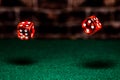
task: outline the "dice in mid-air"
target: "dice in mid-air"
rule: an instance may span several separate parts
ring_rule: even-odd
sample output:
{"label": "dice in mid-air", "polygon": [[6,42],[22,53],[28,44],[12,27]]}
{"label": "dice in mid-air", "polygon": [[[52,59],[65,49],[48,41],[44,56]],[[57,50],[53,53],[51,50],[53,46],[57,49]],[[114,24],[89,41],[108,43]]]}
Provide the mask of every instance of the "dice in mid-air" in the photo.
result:
{"label": "dice in mid-air", "polygon": [[82,22],[82,27],[85,33],[88,34],[93,34],[102,28],[102,26],[99,20],[96,16],[92,15],[94,16],[91,16],[86,19]]}
{"label": "dice in mid-air", "polygon": [[22,21],[24,22],[20,22],[17,26],[17,35],[19,39],[24,40],[28,40],[34,37],[35,30],[34,25],[34,23],[29,21]]}

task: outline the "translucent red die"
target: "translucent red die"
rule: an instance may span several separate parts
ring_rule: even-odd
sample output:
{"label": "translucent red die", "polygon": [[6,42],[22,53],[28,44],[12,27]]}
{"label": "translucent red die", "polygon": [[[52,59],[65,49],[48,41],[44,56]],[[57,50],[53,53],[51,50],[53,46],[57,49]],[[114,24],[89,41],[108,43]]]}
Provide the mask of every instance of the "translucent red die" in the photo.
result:
{"label": "translucent red die", "polygon": [[22,21],[24,22],[20,22],[17,26],[17,34],[18,38],[22,40],[26,40],[30,39],[34,37],[35,30],[34,25],[34,23],[29,21]]}
{"label": "translucent red die", "polygon": [[96,16],[92,15],[94,16],[91,16],[85,19],[82,23],[82,27],[85,33],[88,34],[93,34],[98,31],[102,28],[102,26],[99,20]]}

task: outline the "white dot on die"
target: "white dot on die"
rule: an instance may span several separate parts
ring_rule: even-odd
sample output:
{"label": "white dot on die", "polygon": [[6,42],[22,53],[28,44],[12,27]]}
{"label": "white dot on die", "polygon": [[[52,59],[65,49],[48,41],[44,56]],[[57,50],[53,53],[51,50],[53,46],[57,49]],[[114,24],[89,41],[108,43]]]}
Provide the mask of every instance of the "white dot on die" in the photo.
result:
{"label": "white dot on die", "polygon": [[84,26],[86,26],[85,22],[83,25]]}
{"label": "white dot on die", "polygon": [[26,25],[27,28],[29,25]]}
{"label": "white dot on die", "polygon": [[19,37],[22,39],[23,39],[23,36]]}
{"label": "white dot on die", "polygon": [[94,29],[94,26],[91,26],[92,29]]}
{"label": "white dot on die", "polygon": [[24,25],[19,25],[20,27]]}
{"label": "white dot on die", "polygon": [[24,31],[27,32],[26,28]]}
{"label": "white dot on die", "polygon": [[98,18],[95,19],[98,20]]}
{"label": "white dot on die", "polygon": [[99,21],[95,21],[98,23],[99,23]]}
{"label": "white dot on die", "polygon": [[19,31],[22,32],[21,28]]}
{"label": "white dot on die", "polygon": [[22,22],[23,25],[25,22]]}
{"label": "white dot on die", "polygon": [[88,20],[88,23],[91,23],[91,20]]}
{"label": "white dot on die", "polygon": [[99,25],[96,27],[101,28],[101,26]]}
{"label": "white dot on die", "polygon": [[23,35],[23,33],[20,33],[20,35]]}
{"label": "white dot on die", "polygon": [[94,20],[98,20],[98,18],[94,18]]}
{"label": "white dot on die", "polygon": [[86,29],[86,33],[90,33],[90,30],[88,29]]}
{"label": "white dot on die", "polygon": [[27,35],[25,38],[28,39]]}
{"label": "white dot on die", "polygon": [[28,35],[28,33],[25,33],[25,35]]}
{"label": "white dot on die", "polygon": [[29,25],[31,22],[28,22]]}

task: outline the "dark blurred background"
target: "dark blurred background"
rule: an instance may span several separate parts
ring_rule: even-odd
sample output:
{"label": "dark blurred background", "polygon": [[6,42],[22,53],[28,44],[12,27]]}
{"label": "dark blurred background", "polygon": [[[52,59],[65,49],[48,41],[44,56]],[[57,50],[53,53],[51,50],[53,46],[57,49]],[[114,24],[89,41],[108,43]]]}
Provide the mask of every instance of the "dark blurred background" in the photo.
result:
{"label": "dark blurred background", "polygon": [[[86,39],[90,38],[95,39],[120,39],[120,0],[0,0],[0,38],[17,38],[16,29],[18,22],[26,20],[33,21],[35,24],[36,31],[35,38],[48,38],[67,39]],[[99,31],[91,36],[84,34],[83,30],[82,32],[81,24],[83,20],[92,15],[96,15],[100,20],[103,26],[103,28]]]}

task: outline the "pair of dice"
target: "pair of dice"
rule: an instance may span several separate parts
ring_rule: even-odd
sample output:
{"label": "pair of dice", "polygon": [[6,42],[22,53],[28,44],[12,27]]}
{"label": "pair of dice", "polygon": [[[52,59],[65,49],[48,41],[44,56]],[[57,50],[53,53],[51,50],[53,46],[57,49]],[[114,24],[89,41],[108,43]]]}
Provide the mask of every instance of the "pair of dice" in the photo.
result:
{"label": "pair of dice", "polygon": [[[34,36],[35,31],[34,24],[33,22],[25,21],[24,22],[20,22],[17,27],[17,34],[19,39],[23,40],[27,40],[33,38]],[[102,28],[102,26],[99,20],[96,16],[92,15],[94,16],[91,16],[85,19],[82,24],[83,31],[87,34],[91,35],[92,34],[93,34],[98,31]]]}

